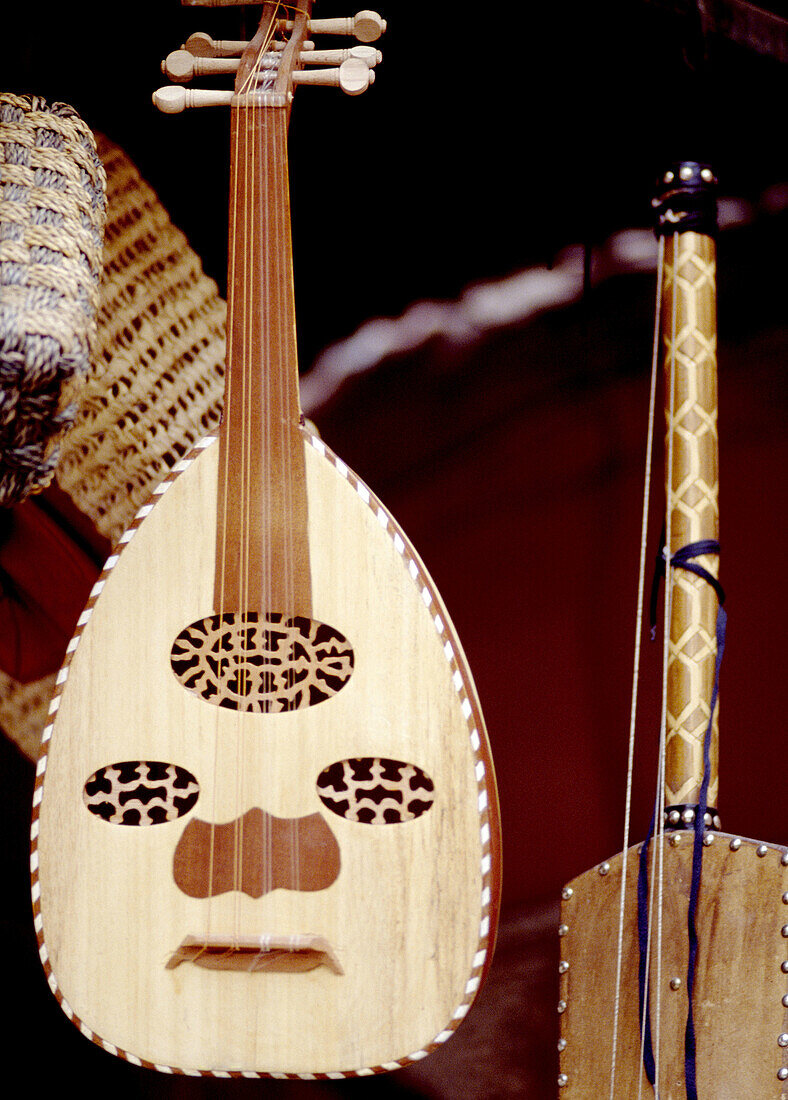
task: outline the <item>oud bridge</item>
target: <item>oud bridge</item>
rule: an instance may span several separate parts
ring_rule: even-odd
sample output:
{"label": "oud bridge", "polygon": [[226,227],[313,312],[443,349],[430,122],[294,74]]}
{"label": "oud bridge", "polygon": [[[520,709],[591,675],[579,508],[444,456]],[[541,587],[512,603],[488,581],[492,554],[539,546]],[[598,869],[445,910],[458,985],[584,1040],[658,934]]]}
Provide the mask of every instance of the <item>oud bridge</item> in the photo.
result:
{"label": "oud bridge", "polygon": [[314,934],[266,934],[255,936],[224,936],[219,934],[199,936],[188,935],[170,957],[166,969],[174,969],[186,962],[209,969],[242,971],[250,973],[262,971],[271,972],[304,972],[325,966],[334,973],[342,976],[344,972],[332,947],[325,938]]}

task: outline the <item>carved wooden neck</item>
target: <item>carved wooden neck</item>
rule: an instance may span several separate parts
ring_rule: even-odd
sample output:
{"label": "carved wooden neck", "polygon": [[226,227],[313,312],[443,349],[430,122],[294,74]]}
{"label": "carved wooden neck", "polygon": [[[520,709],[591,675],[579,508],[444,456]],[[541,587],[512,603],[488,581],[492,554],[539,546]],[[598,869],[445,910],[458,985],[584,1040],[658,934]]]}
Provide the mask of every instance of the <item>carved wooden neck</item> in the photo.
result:
{"label": "carved wooden neck", "polygon": [[228,332],[226,393],[221,431],[215,593],[216,611],[275,611],[309,616],[312,608],[307,527],[307,507],[296,344],[286,145],[287,115],[286,107],[251,107],[240,103],[232,109],[228,297]]}
{"label": "carved wooden neck", "polygon": [[[719,538],[716,332],[715,241],[708,235],[689,231],[665,237],[665,273],[662,312],[662,333],[666,372],[666,431],[672,457],[668,495],[670,514],[670,555],[691,543]],[[666,761],[666,800],[669,805],[696,804],[704,772],[703,745],[709,720],[716,652],[715,627],[718,603],[715,592],[706,581],[681,569],[674,569],[668,669],[668,699]],[[708,805],[718,806],[718,734],[716,709],[712,730]],[[694,559],[716,579],[719,568],[718,554],[707,554]]]}

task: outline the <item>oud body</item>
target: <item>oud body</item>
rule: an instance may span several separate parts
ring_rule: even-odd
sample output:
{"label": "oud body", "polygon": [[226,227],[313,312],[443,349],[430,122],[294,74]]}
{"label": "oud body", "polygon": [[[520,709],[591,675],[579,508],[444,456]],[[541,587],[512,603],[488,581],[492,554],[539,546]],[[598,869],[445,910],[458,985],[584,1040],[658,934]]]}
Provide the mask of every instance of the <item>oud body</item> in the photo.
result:
{"label": "oud body", "polygon": [[[227,389],[221,439],[204,439],[154,492],[110,558],[83,614],[60,676],[39,764],[33,827],[33,896],[41,956],[53,992],[84,1034],[118,1055],[163,1070],[206,1074],[353,1075],[392,1069],[421,1057],[450,1037],[467,1012],[489,967],[499,902],[499,834],[493,770],[479,704],[462,649],[434,585],[404,534],[373,494],[303,423],[298,402],[286,174],[282,166],[289,100],[276,94],[259,102],[234,101],[231,224],[245,227],[230,255]],[[276,5],[266,5],[258,37],[263,43],[275,21]],[[298,14],[294,35],[303,41],[306,15]],[[278,52],[285,65],[296,44]]]}

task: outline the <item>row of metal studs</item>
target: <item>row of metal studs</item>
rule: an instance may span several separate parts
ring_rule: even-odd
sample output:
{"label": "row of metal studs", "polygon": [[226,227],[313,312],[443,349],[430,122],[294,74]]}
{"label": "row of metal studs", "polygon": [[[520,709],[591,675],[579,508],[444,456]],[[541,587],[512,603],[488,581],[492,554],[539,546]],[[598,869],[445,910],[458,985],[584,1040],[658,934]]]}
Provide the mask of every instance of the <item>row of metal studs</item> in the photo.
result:
{"label": "row of metal studs", "polygon": [[[781,851],[761,843],[756,849],[756,856],[763,858],[772,850]],[[729,849],[735,852],[741,849],[742,839],[734,836],[729,843]],[[788,1030],[777,1037],[778,1047],[788,1048]],[[782,1081],[788,1080],[788,1066],[783,1065],[777,1073],[777,1080]],[[558,1075],[557,1084],[562,1088],[569,1084],[569,1076],[563,1072]],[[608,875],[610,868],[610,863],[606,861],[598,866],[598,873],[602,876]],[[569,885],[562,889],[562,900],[569,900],[575,891]],[[558,929],[559,937],[564,937],[570,930],[568,924],[562,923]],[[559,1015],[566,1011],[568,1006],[566,1001],[562,999],[558,1002],[557,1010]],[[780,861],[782,866],[788,867],[788,850],[782,850]],[[563,960],[559,964],[559,975],[565,974],[569,968],[569,963]],[[713,843],[715,834],[707,833],[704,837],[704,844],[708,847]],[[557,1047],[559,1054],[566,1049],[567,1041],[562,1037],[558,1042]],[[680,841],[680,834],[673,834],[669,842],[675,847]],[[784,939],[788,939],[788,922],[781,927],[781,934]],[[788,958],[781,963],[781,972],[788,975]],[[788,1009],[788,992],[781,998],[781,1004]],[[782,893],[782,903],[788,906],[788,890]],[[678,988],[677,979],[673,979],[670,984],[673,989]]]}

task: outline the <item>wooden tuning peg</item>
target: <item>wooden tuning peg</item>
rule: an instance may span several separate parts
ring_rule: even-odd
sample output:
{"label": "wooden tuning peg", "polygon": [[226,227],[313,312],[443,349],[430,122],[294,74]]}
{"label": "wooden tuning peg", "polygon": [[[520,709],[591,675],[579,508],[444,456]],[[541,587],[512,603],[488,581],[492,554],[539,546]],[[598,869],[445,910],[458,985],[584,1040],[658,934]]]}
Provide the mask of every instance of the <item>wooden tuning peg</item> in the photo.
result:
{"label": "wooden tuning peg", "polygon": [[[311,19],[309,25],[310,33],[354,36],[359,41],[365,43],[376,41],[386,30],[386,21],[376,12],[369,10],[363,10],[351,17],[320,19]],[[292,29],[293,23],[288,21],[285,25],[288,29]]]}
{"label": "wooden tuning peg", "polygon": [[199,76],[236,73],[241,59],[232,57],[196,56],[186,49],[182,49],[170,53],[162,64],[162,71],[168,78],[176,83],[187,83],[192,80],[194,76]]}
{"label": "wooden tuning peg", "polygon": [[240,57],[247,45],[247,41],[214,40],[205,32],[195,32],[187,40],[182,49],[197,57],[212,58]]}
{"label": "wooden tuning peg", "polygon": [[375,74],[363,60],[351,57],[344,61],[338,68],[324,69],[307,69],[294,72],[292,79],[295,84],[308,84],[340,87],[346,94],[353,95],[361,94],[374,82]]}
{"label": "wooden tuning peg", "polygon": [[172,85],[161,88],[154,92],[152,97],[154,105],[163,113],[172,114],[180,113],[186,109],[198,107],[213,106],[227,106],[231,104],[234,92],[230,91],[189,90],[177,85]]}
{"label": "wooden tuning peg", "polygon": [[313,65],[338,65],[350,58],[360,58],[370,69],[382,62],[382,53],[371,46],[365,45],[359,45],[350,48],[330,50],[314,50],[310,52],[304,52],[301,56],[303,63]]}

